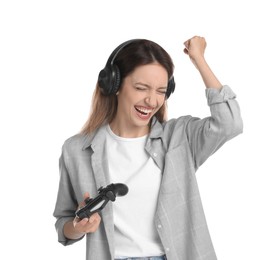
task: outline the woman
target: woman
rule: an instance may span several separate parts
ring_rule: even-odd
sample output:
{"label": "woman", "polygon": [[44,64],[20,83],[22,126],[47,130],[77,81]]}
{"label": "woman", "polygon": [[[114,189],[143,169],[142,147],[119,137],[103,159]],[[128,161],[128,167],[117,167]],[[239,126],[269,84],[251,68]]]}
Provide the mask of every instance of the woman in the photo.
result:
{"label": "woman", "polygon": [[[92,112],[81,133],[67,140],[63,146],[60,162],[60,183],[54,215],[57,219],[56,224],[59,241],[66,246],[83,238],[86,233],[87,240],[87,259],[107,260],[112,259],[145,259],[194,260],[198,259],[211,260],[216,258],[204,215],[195,175],[196,170],[224,143],[242,132],[242,121],[238,104],[235,99],[235,95],[229,87],[221,84],[209,67],[204,57],[206,42],[204,38],[195,36],[184,43],[184,50],[200,73],[206,87],[206,94],[211,113],[210,117],[202,119],[186,116],[170,120],[166,120],[166,101],[174,90],[173,65],[171,58],[158,44],[147,40],[131,40],[120,45],[110,56],[104,69],[100,72],[92,103]],[[125,183],[129,188],[128,194],[107,205],[100,213],[93,214],[90,218],[79,219],[74,215],[79,203],[90,196],[96,196],[98,188],[104,187],[110,183]]]}

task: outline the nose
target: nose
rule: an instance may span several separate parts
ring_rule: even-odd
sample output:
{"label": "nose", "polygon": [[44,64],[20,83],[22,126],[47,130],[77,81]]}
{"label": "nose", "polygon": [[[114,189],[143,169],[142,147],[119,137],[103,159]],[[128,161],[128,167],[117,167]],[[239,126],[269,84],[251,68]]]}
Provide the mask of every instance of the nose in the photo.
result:
{"label": "nose", "polygon": [[153,108],[157,107],[158,103],[157,96],[152,90],[145,99],[146,104],[150,107]]}

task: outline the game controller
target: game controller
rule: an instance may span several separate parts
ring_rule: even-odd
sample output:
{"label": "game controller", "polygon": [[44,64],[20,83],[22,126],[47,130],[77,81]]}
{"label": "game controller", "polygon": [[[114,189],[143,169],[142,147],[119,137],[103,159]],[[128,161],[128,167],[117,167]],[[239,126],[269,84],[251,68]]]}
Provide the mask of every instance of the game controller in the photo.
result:
{"label": "game controller", "polygon": [[106,205],[109,201],[115,201],[117,196],[123,196],[127,194],[128,192],[128,187],[124,184],[120,183],[116,183],[116,184],[112,183],[105,187],[106,188],[100,187],[98,190],[99,195],[95,198],[89,198],[85,199],[85,206],[84,206],[76,211],[76,216],[80,219],[86,218],[90,218],[91,215],[97,212],[100,212]]}

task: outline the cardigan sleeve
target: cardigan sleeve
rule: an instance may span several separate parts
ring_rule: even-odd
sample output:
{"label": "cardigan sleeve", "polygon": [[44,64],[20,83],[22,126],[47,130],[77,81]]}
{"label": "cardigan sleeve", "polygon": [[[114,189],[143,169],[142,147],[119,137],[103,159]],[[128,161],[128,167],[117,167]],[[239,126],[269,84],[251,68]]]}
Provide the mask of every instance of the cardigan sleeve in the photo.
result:
{"label": "cardigan sleeve", "polygon": [[69,239],[64,235],[63,229],[66,222],[73,220],[75,216],[75,212],[77,208],[77,202],[75,198],[74,191],[70,179],[67,167],[66,165],[67,161],[67,153],[64,144],[61,156],[59,160],[59,165],[60,175],[59,186],[55,208],[53,215],[56,219],[55,227],[57,232],[58,238],[58,242],[64,245],[70,245],[82,239],[83,237],[75,240]]}
{"label": "cardigan sleeve", "polygon": [[216,151],[227,141],[243,132],[243,123],[238,102],[236,100],[236,95],[231,89],[231,88],[225,85],[221,90],[210,88],[206,89],[207,102],[210,108],[211,116],[202,119],[193,117],[188,121],[186,128],[188,138],[196,169],[204,163],[206,159]]}

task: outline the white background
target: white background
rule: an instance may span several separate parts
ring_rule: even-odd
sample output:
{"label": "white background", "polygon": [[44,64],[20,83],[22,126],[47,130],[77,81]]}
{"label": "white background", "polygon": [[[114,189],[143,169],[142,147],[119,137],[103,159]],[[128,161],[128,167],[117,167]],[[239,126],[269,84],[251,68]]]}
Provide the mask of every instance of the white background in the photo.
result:
{"label": "white background", "polygon": [[279,30],[280,18],[276,0],[228,1],[223,0],[167,1],[142,0],[138,1],[37,1],[0,1],[0,104],[1,200],[1,254],[0,259],[85,259],[85,240],[70,247],[63,247],[57,241],[52,214],[55,202],[59,177],[58,160],[64,140],[79,131],[88,116],[92,94],[99,71],[103,68],[110,53],[119,43],[132,38],[147,38],[157,42],[169,52],[175,64],[176,91],[169,100],[169,118],[176,117],[186,114],[202,117],[209,115],[204,92],[204,85],[197,71],[183,51],[183,42],[194,35],[204,36],[207,41],[206,59],[222,83],[230,85],[236,94],[241,107],[244,123],[244,133],[226,144],[203,165],[197,173],[200,190],[211,235],[219,260],[247,260],[280,259],[279,242],[280,220],[279,122],[279,69],[280,47]]}

